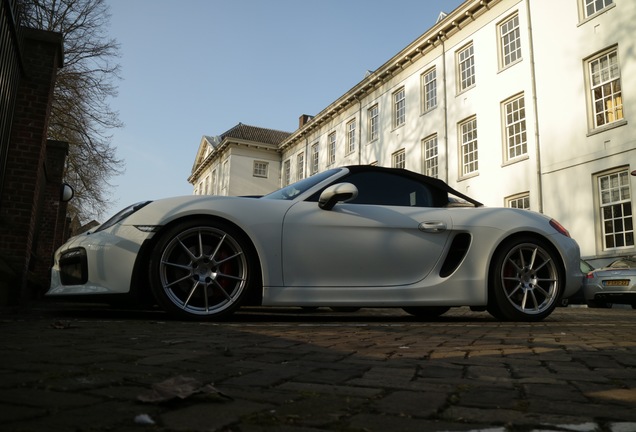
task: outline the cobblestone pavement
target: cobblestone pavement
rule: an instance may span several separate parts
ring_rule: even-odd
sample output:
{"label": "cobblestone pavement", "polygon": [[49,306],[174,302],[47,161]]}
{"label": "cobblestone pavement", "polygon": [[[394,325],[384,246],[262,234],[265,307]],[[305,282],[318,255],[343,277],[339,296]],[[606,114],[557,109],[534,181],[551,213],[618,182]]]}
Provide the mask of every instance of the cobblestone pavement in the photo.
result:
{"label": "cobblestone pavement", "polygon": [[560,308],[542,323],[503,323],[466,308],[454,309],[436,321],[420,322],[398,310],[367,308],[352,314],[337,313],[325,308],[309,313],[299,309],[250,309],[239,313],[227,323],[201,323],[174,321],[157,311],[119,311],[96,306],[44,305],[26,312],[4,311],[0,317],[0,431],[188,431],[261,432],[484,431],[579,431],[636,432],[636,311],[629,309]]}

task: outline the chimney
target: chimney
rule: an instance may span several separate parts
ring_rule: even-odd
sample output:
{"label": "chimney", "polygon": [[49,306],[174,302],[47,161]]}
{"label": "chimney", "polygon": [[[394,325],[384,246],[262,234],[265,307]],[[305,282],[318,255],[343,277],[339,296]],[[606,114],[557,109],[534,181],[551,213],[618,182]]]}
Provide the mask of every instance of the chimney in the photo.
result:
{"label": "chimney", "polygon": [[312,120],[314,116],[304,114],[299,117],[299,129],[306,125],[308,122]]}

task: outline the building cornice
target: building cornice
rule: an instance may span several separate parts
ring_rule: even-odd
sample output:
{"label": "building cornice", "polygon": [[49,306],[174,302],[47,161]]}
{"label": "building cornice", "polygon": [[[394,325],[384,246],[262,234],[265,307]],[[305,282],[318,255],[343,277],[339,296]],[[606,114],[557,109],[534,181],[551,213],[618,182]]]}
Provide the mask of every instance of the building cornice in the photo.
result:
{"label": "building cornice", "polygon": [[484,13],[501,0],[473,0],[465,2],[432,27],[421,36],[377,69],[366,77],[350,90],[320,112],[305,124],[294,132],[280,144],[279,148],[281,152],[303,139],[339,113],[347,109],[353,104],[363,99],[366,95],[387,82],[404,68],[436,48],[442,40],[447,38],[458,32],[466,25]]}

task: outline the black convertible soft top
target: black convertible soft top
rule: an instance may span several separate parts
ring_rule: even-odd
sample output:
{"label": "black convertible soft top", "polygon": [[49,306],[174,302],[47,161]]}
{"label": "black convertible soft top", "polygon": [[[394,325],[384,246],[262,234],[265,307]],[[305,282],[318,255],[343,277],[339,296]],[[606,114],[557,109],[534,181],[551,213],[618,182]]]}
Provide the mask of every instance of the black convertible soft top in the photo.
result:
{"label": "black convertible soft top", "polygon": [[459,192],[440,179],[428,176],[404,169],[400,168],[391,168],[372,165],[349,165],[342,168],[347,168],[351,173],[366,172],[386,172],[405,177],[407,177],[419,182],[430,185],[439,190],[449,193],[470,203],[477,207],[482,207],[483,204]]}

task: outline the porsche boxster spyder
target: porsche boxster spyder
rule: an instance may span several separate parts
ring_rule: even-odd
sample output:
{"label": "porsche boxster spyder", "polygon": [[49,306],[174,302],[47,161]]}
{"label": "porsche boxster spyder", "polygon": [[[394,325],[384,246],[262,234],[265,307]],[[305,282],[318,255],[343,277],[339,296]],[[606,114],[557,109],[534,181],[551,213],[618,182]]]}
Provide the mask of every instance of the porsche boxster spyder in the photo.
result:
{"label": "porsche boxster spyder", "polygon": [[372,166],[347,166],[322,172],[261,197],[189,196],[142,202],[124,209],[93,231],[72,238],[55,252],[49,296],[103,301],[123,296],[149,297],[164,310],[183,319],[220,319],[247,305],[351,308],[368,307],[398,307],[418,317],[436,317],[459,305],[486,311],[500,320],[537,321],[548,317],[560,300],[573,294],[580,287],[579,246],[557,221],[536,212],[509,208],[489,208],[455,190],[443,181],[405,170]]}

